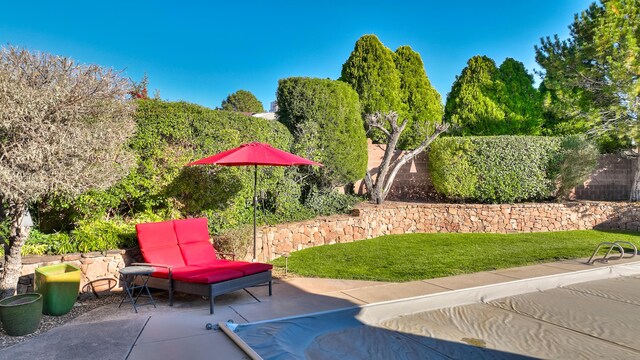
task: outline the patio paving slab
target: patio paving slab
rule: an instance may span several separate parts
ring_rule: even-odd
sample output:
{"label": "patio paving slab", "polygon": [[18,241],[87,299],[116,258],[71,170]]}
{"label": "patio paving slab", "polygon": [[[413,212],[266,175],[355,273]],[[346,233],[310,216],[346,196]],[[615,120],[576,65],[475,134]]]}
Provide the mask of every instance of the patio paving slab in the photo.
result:
{"label": "patio paving slab", "polygon": [[356,299],[366,303],[374,303],[395,300],[402,298],[406,298],[448,291],[449,289],[423,281],[412,281],[413,282],[387,284],[378,286],[368,287],[343,291],[346,294]]}
{"label": "patio paving slab", "polygon": [[144,316],[130,319],[110,320],[104,320],[98,324],[94,323],[69,324],[55,328],[28,341],[23,342],[2,350],[0,354],[0,359],[25,360],[59,360],[112,359],[126,359],[131,349],[143,328],[149,317]]}
{"label": "patio paving slab", "polygon": [[219,359],[232,360],[249,359],[249,357],[220,331],[209,331],[206,333],[199,335],[149,343],[137,344],[128,356],[127,360],[146,360],[150,359],[179,360],[187,359],[192,360],[204,360]]}
{"label": "patio paving slab", "polygon": [[288,278],[280,280],[284,283],[308,293],[320,294],[324,293],[354,289],[365,287],[382,285],[391,283],[385,282],[373,281],[351,280],[332,279],[312,278]]}
{"label": "patio paving slab", "polygon": [[478,272],[478,273],[458,275],[448,277],[425,280],[424,282],[452,290],[456,290],[488,285],[506,282],[513,281],[513,277],[502,275],[491,272]]}
{"label": "patio paving slab", "polygon": [[529,279],[527,278],[555,275],[570,272],[570,270],[557,267],[554,267],[543,264],[534,265],[507,269],[503,269],[491,271],[491,273],[510,277],[516,279]]}
{"label": "patio paving slab", "polygon": [[137,341],[136,346],[143,344],[167,340],[184,338],[208,334],[212,331],[205,328],[207,323],[217,324],[219,322],[224,322],[231,320],[235,323],[245,323],[244,319],[237,313],[227,306],[216,307],[215,314],[211,315],[202,311],[209,309],[196,309],[177,313],[165,314],[158,314],[151,317]]}

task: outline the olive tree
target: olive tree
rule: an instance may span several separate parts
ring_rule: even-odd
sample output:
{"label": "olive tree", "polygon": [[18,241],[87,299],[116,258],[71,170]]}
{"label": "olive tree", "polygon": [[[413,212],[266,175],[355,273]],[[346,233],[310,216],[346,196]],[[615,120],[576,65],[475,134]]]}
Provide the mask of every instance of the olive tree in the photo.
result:
{"label": "olive tree", "polygon": [[116,71],[95,65],[82,65],[69,58],[12,47],[0,48],[0,196],[1,222],[8,224],[8,237],[3,239],[5,266],[0,278],[0,297],[10,296],[15,293],[22,265],[20,252],[29,234],[29,228],[24,226],[22,221],[29,205],[48,194],[65,194],[74,195],[92,188],[106,188],[124,175],[134,160],[124,145],[135,128],[133,117],[134,103],[126,99],[131,84]]}
{"label": "olive tree", "polygon": [[429,122],[435,125],[432,131],[426,134],[416,148],[407,152],[402,156],[392,161],[393,155],[399,140],[408,125],[408,121],[406,118],[398,125],[398,113],[391,111],[385,113],[377,112],[373,114],[367,115],[366,120],[370,129],[377,129],[383,133],[386,137],[386,149],[381,163],[378,168],[378,173],[374,181],[369,169],[365,175],[364,181],[371,201],[377,204],[381,204],[385,199],[389,192],[396,176],[401,167],[421,153],[441,134],[447,131],[449,127],[449,123],[443,123],[438,120]]}

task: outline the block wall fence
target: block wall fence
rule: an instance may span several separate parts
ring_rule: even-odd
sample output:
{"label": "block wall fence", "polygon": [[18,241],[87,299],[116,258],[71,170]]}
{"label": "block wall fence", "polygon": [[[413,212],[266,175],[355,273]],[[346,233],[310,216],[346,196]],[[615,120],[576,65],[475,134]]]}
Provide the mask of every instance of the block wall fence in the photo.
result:
{"label": "block wall fence", "polygon": [[[415,233],[458,232],[466,233],[477,232],[507,233],[597,229],[640,231],[640,204],[617,202],[585,202],[492,205],[474,204],[436,204],[388,202],[382,205],[362,204],[354,210],[352,214],[318,218],[302,222],[266,226],[258,229],[258,260],[270,261],[285,253],[327,244],[351,242],[391,234]],[[118,270],[126,265],[140,260],[140,251],[136,248],[131,249],[56,256],[28,256],[23,258],[23,267],[19,287],[21,293],[32,290],[34,271],[37,267],[65,262],[78,266],[82,272],[81,291],[88,294],[118,289]],[[249,255],[244,260],[251,260]]]}

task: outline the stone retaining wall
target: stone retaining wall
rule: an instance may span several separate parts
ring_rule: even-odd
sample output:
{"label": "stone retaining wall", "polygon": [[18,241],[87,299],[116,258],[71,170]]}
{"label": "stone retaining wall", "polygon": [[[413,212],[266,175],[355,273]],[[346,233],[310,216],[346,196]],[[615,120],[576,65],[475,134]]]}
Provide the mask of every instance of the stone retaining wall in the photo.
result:
{"label": "stone retaining wall", "polygon": [[[503,233],[578,230],[598,228],[640,231],[640,203],[585,202],[495,205],[469,204],[435,204],[388,202],[380,206],[362,204],[349,215],[324,217],[302,222],[258,228],[258,260],[263,261],[273,260],[285,252],[290,252],[320,245],[349,242],[391,234],[449,232],[482,232]],[[34,268],[65,262],[78,266],[82,271],[81,292],[87,293],[107,291],[118,287],[118,269],[140,259],[139,249],[134,249],[56,256],[28,256],[23,258],[23,266],[19,289],[21,293],[32,289]],[[245,260],[251,260],[249,254]]]}
{"label": "stone retaining wall", "polygon": [[52,265],[64,262],[77,266],[82,270],[80,289],[81,293],[101,293],[112,289],[119,288],[118,275],[118,270],[130,263],[139,261],[140,257],[140,251],[136,248],[124,250],[112,250],[104,252],[95,252],[82,254],[78,253],[62,255],[42,256],[26,256],[22,258],[23,264],[21,276],[18,287],[18,293],[33,291],[33,282],[35,269],[42,266]]}
{"label": "stone retaining wall", "polygon": [[426,204],[388,202],[381,206],[365,204],[354,210],[352,215],[326,217],[297,223],[283,224],[259,229],[258,238],[258,260],[272,260],[284,253],[326,244],[349,242],[391,234],[449,232],[483,232],[500,233],[533,232],[594,229],[614,229],[640,231],[640,204],[628,203],[596,202],[546,203],[494,205],[472,204]]}

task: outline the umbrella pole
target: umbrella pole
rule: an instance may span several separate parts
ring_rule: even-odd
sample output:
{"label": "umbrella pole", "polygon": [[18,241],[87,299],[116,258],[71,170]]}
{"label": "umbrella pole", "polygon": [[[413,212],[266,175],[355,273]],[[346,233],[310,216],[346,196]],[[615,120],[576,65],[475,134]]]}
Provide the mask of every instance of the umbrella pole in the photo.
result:
{"label": "umbrella pole", "polygon": [[254,190],[253,205],[254,209],[253,224],[253,262],[256,262],[257,248],[257,228],[256,224],[257,202],[257,165],[254,165]]}

